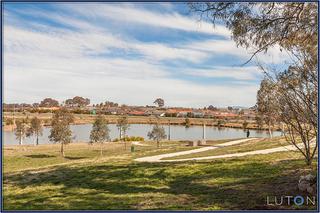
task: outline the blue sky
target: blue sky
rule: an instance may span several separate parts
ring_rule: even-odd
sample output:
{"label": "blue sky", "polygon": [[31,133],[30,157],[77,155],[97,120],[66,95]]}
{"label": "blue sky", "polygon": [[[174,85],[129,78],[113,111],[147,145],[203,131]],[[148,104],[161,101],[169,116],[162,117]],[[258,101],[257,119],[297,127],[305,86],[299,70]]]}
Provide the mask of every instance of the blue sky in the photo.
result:
{"label": "blue sky", "polygon": [[254,50],[238,48],[230,38],[231,34],[223,25],[213,25],[189,12],[188,6],[182,3],[4,3],[4,102],[38,102],[47,96],[61,101],[77,95],[90,98],[93,103],[99,103],[107,100],[130,105],[150,105],[156,97],[163,97],[167,106],[201,107],[211,105],[222,107],[232,105],[251,106],[255,104],[256,94],[262,75],[256,63],[277,66],[283,64],[288,57],[276,47],[272,49],[266,54],[260,54],[249,64],[242,66]]}

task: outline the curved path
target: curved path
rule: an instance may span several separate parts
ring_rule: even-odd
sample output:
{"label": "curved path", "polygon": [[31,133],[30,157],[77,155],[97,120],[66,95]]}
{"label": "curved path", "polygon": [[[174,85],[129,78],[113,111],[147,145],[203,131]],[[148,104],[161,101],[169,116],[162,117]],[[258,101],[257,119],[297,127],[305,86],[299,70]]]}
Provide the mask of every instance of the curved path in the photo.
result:
{"label": "curved path", "polygon": [[132,143],[133,145],[142,146],[151,146],[149,145],[140,143],[140,141],[133,141]]}
{"label": "curved path", "polygon": [[[297,149],[294,145],[290,145],[273,148],[266,149],[262,150],[258,150],[240,153],[227,154],[223,155],[212,156],[200,157],[182,159],[164,160],[161,159],[165,158],[179,156],[194,153],[201,152],[218,148],[219,147],[223,147],[232,145],[244,142],[250,140],[254,139],[256,138],[252,138],[250,139],[245,139],[233,141],[217,145],[216,146],[206,147],[198,149],[180,152],[165,154],[147,157],[144,157],[135,159],[135,161],[142,162],[176,162],[187,161],[202,160],[206,160],[222,158],[239,157],[251,155],[262,154],[266,154],[278,152],[287,151],[297,150]],[[298,144],[298,148],[303,148],[303,144]],[[316,142],[314,142],[310,145],[312,145]]]}
{"label": "curved path", "polygon": [[164,158],[179,156],[196,153],[216,149],[220,147],[224,147],[233,145],[249,141],[258,138],[250,138],[248,139],[242,139],[228,142],[220,144],[214,146],[210,146],[192,150],[178,152],[172,153],[164,154],[153,156],[144,157],[135,159],[133,160],[140,162],[171,162],[178,161],[193,160],[197,158],[194,158],[187,159],[169,160],[160,160]]}

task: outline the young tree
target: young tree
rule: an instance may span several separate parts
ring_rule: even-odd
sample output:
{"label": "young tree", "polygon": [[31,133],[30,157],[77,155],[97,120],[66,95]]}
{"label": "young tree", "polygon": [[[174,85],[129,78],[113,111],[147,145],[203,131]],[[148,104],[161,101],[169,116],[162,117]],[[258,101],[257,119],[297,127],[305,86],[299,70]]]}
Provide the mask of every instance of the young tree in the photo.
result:
{"label": "young tree", "polygon": [[100,153],[101,157],[103,153],[103,142],[110,139],[109,134],[110,131],[108,127],[108,123],[106,119],[101,115],[99,115],[95,118],[97,119],[94,121],[90,135],[90,143],[100,143]]}
{"label": "young tree", "polygon": [[127,116],[124,116],[120,117],[117,121],[117,126],[119,130],[120,138],[120,140],[124,139],[125,150],[126,148],[126,133],[128,129],[129,131],[130,125],[128,124],[128,120]]}
{"label": "young tree", "polygon": [[157,147],[161,146],[160,145],[160,141],[166,138],[168,136],[166,136],[164,128],[159,125],[160,124],[156,124],[152,127],[154,128],[149,132],[148,131],[148,135],[149,139],[156,140],[157,144]]}
{"label": "young tree", "polygon": [[70,123],[73,122],[73,115],[64,108],[58,109],[60,110],[55,111],[52,118],[51,123],[52,128],[51,128],[49,137],[50,141],[54,142],[55,143],[61,143],[61,149],[60,151],[63,157],[65,156],[64,151],[64,145],[65,145],[72,142],[72,132],[70,129]]}
{"label": "young tree", "polygon": [[27,131],[27,137],[28,137],[32,135],[33,135],[37,138],[35,138],[35,144],[33,145],[39,145],[39,136],[42,135],[43,130],[41,122],[41,120],[36,117],[33,117],[31,120],[30,125]]}
{"label": "young tree", "polygon": [[19,141],[19,145],[23,145],[23,140],[25,139],[27,132],[28,127],[28,123],[27,119],[20,119],[22,120],[17,120],[16,122],[16,126],[15,133],[16,137]]}

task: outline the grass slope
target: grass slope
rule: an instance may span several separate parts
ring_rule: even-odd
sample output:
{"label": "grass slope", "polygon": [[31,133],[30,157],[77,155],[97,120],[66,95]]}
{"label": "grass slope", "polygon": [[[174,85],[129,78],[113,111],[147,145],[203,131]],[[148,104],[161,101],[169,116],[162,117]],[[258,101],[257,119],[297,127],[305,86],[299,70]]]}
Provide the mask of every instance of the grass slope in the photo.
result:
{"label": "grass slope", "polygon": [[[160,149],[155,149],[155,143],[145,143],[153,146],[136,147],[137,151],[133,154],[123,148],[123,144],[111,147],[105,147],[104,158],[99,158],[98,146],[88,148],[88,145],[68,146],[66,154],[74,159],[59,159],[58,146],[49,145],[17,151],[13,150],[5,151],[4,197],[4,210],[18,210],[27,209],[32,210],[67,209],[80,210],[84,209],[91,210],[147,209],[160,210],[204,210],[227,209],[282,209],[316,208],[312,206],[266,206],[266,196],[294,195],[301,194],[297,189],[297,182],[300,175],[310,173],[310,168],[306,167],[303,161],[297,153],[290,152],[261,155],[231,159],[216,160],[203,162],[161,163],[137,163],[132,160],[137,157],[183,150],[192,148],[177,142],[164,144]],[[316,170],[315,163],[312,168],[314,174]],[[31,158],[30,162],[24,162],[26,158]],[[26,155],[34,155],[38,157],[26,157]]]}

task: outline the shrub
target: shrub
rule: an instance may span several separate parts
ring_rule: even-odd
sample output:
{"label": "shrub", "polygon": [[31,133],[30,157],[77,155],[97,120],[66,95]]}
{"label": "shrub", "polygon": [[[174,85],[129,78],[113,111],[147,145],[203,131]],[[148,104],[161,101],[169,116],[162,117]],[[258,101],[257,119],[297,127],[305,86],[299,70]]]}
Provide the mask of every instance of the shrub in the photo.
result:
{"label": "shrub", "polygon": [[[127,136],[125,137],[125,141],[144,141],[144,138],[139,136],[129,136],[131,137]],[[111,141],[116,142],[120,141],[120,139],[119,138],[115,138],[115,139]]]}

